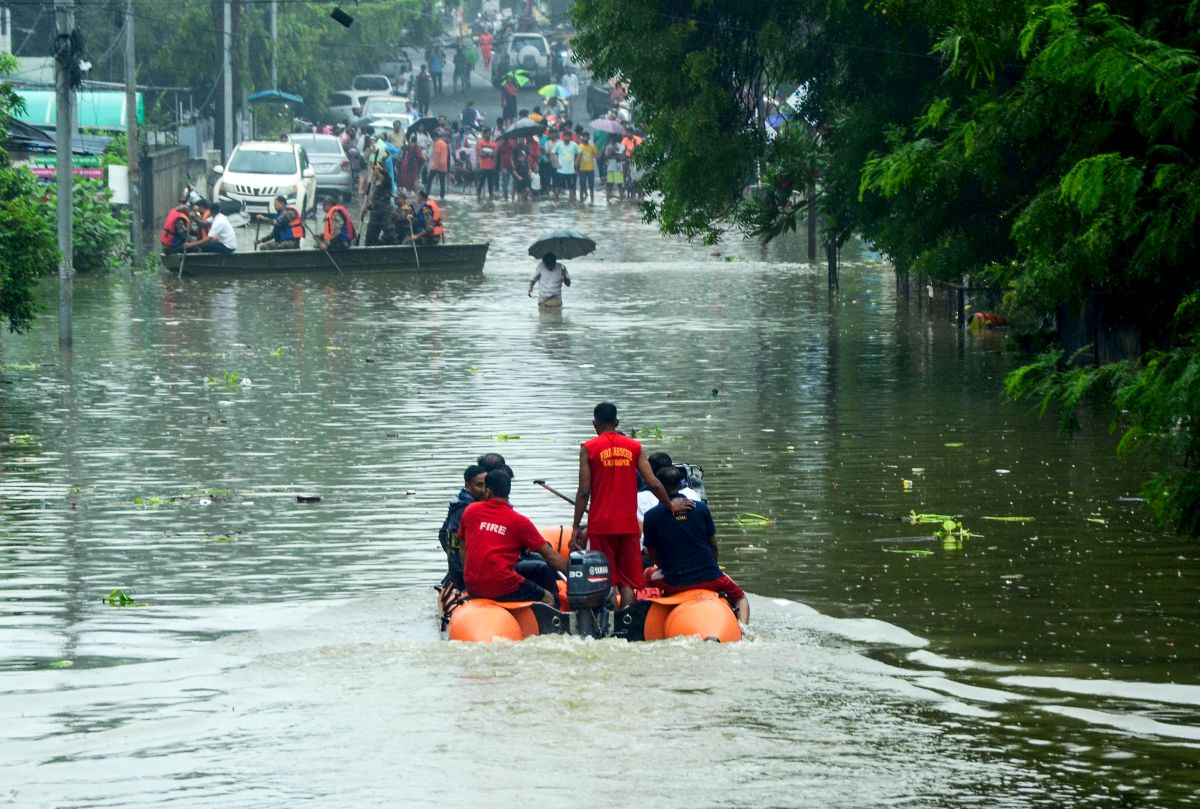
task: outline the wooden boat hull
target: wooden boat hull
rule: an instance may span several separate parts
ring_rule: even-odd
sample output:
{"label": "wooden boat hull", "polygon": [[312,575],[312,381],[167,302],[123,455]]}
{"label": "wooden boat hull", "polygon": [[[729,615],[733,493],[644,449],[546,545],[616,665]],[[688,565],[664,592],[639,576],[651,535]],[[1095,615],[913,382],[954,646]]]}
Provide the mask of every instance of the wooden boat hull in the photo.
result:
{"label": "wooden boat hull", "polygon": [[178,274],[182,263],[182,275],[193,277],[237,277],[251,275],[302,274],[423,273],[482,273],[489,245],[484,244],[443,244],[423,246],[391,246],[355,247],[344,251],[328,253],[313,249],[238,252],[230,254],[198,253],[164,255],[163,260],[164,271]]}

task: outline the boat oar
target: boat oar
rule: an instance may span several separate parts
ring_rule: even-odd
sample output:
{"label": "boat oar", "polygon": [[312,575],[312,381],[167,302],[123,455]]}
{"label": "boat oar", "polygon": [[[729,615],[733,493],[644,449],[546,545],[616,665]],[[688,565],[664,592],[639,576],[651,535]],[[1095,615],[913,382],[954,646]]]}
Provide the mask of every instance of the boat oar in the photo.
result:
{"label": "boat oar", "polygon": [[533,483],[556,495],[572,505],[575,505],[575,500],[563,494],[547,484],[544,480],[534,480]]}
{"label": "boat oar", "polygon": [[[329,245],[327,244],[325,249],[322,250],[319,246],[315,247],[322,252],[324,252],[333,264],[340,274],[344,275],[342,269],[330,253]],[[302,219],[301,223],[303,231],[307,233],[314,242],[318,241],[316,236],[310,232]]]}
{"label": "boat oar", "polygon": [[256,224],[254,251],[258,251],[259,247],[259,236],[261,225],[261,219],[256,214],[255,218]]}
{"label": "boat oar", "polygon": [[410,231],[410,240],[412,244],[416,261],[417,270],[420,270],[420,261],[412,225],[412,220],[409,218],[408,223]]}

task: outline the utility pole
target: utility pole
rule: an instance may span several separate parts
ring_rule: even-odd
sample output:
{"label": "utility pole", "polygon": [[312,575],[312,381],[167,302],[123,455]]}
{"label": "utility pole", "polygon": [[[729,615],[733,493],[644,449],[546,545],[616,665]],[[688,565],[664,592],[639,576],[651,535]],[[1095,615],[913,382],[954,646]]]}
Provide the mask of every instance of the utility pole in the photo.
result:
{"label": "utility pole", "polygon": [[137,97],[135,59],[135,36],[133,6],[133,0],[126,0],[125,15],[125,64],[127,139],[127,176],[129,187],[130,231],[133,267],[139,266],[143,256],[142,229],[143,224],[140,194],[139,137],[137,114]]}
{"label": "utility pole", "polygon": [[271,0],[270,7],[270,25],[271,47],[271,89],[278,89],[277,66],[277,0]]}
{"label": "utility pole", "polygon": [[223,162],[227,163],[231,155],[234,144],[233,139],[233,111],[232,88],[231,50],[232,30],[232,0],[224,0],[223,7],[223,65],[222,69],[223,81]]}
{"label": "utility pole", "polygon": [[73,151],[74,99],[78,56],[75,52],[74,0],[54,0],[56,30],[55,54],[57,103],[56,114],[57,243],[60,254],[59,273],[59,347],[70,348],[73,341],[73,202]]}

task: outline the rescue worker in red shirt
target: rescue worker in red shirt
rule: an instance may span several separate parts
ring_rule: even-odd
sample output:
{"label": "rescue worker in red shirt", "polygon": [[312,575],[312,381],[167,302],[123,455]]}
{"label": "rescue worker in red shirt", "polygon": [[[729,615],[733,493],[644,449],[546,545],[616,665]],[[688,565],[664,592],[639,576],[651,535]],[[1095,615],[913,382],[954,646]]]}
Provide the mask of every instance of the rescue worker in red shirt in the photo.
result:
{"label": "rescue worker in red shirt", "polygon": [[348,210],[344,206],[337,204],[333,196],[325,196],[323,203],[325,212],[323,238],[319,238],[316,245],[317,249],[328,250],[344,250],[349,248],[353,243],[355,236],[355,230]]}
{"label": "rescue worker in red shirt", "polygon": [[[644,581],[637,506],[638,472],[658,501],[674,513],[691,510],[695,505],[688,499],[671,499],[662,484],[653,473],[640,443],[617,432],[618,422],[616,405],[606,402],[595,406],[593,424],[597,436],[581,445],[579,475],[573,523],[572,548],[582,548],[585,540],[590,550],[603,552],[609,560],[614,582],[620,594],[622,610],[633,605],[635,589]],[[580,526],[585,509],[589,515],[586,530]]]}
{"label": "rescue worker in red shirt", "polygon": [[[470,504],[462,514],[458,531],[464,569],[463,575],[468,593],[472,596],[501,601],[540,601],[558,608],[557,585],[553,570],[566,573],[567,561],[544,538],[530,520],[514,510],[507,500],[511,489],[511,476],[502,469],[493,469],[486,474],[484,500]],[[535,551],[541,555],[546,564],[534,560],[518,561],[522,550]]]}
{"label": "rescue worker in red shirt", "polygon": [[268,221],[272,223],[272,230],[266,237],[256,240],[255,244],[265,250],[286,249],[298,249],[304,233],[300,212],[293,206],[288,205],[285,197],[277,196],[272,203],[277,215],[269,218],[264,215],[256,215],[257,221]]}

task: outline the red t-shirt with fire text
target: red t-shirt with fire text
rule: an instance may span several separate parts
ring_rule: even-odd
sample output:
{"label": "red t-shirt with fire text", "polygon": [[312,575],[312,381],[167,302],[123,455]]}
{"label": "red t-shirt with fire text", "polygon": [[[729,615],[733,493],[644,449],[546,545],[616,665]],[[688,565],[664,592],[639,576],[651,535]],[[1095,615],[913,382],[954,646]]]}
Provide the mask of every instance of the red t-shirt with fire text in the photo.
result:
{"label": "red t-shirt with fire text", "polygon": [[526,580],[514,570],[522,550],[537,551],[547,542],[530,520],[515,511],[507,500],[498,497],[470,504],[462,514],[458,533],[462,547],[465,585],[472,596],[487,598],[498,598],[511,594]]}
{"label": "red t-shirt with fire text", "polygon": [[582,444],[588,454],[591,477],[591,492],[587,526],[589,533],[603,535],[640,533],[637,509],[637,462],[642,450],[640,442],[615,432],[606,432]]}

